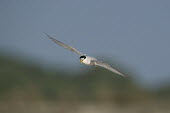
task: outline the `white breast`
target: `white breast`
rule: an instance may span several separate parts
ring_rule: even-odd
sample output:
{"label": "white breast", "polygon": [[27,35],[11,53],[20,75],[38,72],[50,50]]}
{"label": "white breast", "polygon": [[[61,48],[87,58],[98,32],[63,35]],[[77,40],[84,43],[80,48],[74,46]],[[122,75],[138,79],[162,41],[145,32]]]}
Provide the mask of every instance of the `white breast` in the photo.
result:
{"label": "white breast", "polygon": [[83,63],[87,65],[90,65],[91,60],[98,60],[96,58],[88,56],[85,57],[87,58],[83,60]]}

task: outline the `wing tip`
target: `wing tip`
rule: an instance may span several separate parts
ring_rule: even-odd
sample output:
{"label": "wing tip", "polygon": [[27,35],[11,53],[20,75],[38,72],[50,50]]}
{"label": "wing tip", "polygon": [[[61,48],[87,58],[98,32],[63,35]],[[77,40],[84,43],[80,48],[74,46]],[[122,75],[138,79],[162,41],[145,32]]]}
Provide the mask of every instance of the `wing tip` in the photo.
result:
{"label": "wing tip", "polygon": [[122,76],[126,78],[127,76],[123,74],[119,74]]}
{"label": "wing tip", "polygon": [[123,77],[127,77],[127,76],[119,72],[113,72],[116,73],[118,75],[122,76]]}
{"label": "wing tip", "polygon": [[53,40],[55,38],[53,38],[48,34],[45,32],[43,32],[49,39]]}

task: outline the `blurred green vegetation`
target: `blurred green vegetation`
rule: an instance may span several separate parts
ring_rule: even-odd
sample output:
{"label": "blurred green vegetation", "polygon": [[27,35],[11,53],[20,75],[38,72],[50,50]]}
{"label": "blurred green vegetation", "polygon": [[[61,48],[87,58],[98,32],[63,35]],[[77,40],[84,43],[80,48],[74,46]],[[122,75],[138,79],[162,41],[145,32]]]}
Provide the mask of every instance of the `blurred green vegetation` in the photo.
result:
{"label": "blurred green vegetation", "polygon": [[149,91],[141,88],[134,83],[133,79],[129,77],[125,78],[114,74],[104,69],[93,68],[87,72],[76,73],[76,75],[66,73],[64,70],[51,70],[46,69],[46,70],[35,64],[31,64],[12,57],[1,56],[0,59],[0,100],[6,100],[19,99],[31,101],[32,100],[37,100],[60,101],[83,101],[106,102],[112,102],[118,104],[126,104],[140,102],[144,102],[149,101],[153,99],[168,97],[170,96],[170,91],[169,87],[155,91]]}

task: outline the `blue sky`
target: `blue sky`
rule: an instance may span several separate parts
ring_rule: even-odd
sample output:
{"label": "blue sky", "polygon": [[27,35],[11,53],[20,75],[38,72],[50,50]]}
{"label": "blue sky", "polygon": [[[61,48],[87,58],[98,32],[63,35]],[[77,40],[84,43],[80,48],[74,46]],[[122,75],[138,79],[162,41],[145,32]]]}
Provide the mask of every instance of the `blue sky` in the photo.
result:
{"label": "blue sky", "polygon": [[74,69],[72,70],[83,68],[77,60],[76,54],[69,52],[49,41],[43,33],[44,31],[59,40],[74,47],[88,55],[95,56],[102,60],[114,62],[120,64],[125,68],[129,69],[137,73],[136,78],[144,84],[152,85],[165,83],[170,80],[170,27],[170,1],[166,0],[99,0],[54,0],[20,1],[15,0],[11,1],[7,0],[0,0],[0,13],[1,17],[0,22],[0,50],[7,51],[12,51],[14,56],[26,56],[34,61],[41,61],[42,65],[48,64],[53,66],[53,64],[66,66],[69,69]]}

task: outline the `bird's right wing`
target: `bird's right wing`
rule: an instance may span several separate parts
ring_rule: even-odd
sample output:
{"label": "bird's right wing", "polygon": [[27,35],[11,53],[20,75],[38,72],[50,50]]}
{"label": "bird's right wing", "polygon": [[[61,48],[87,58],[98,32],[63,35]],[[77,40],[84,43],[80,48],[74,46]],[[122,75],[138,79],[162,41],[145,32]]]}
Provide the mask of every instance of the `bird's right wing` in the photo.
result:
{"label": "bird's right wing", "polygon": [[71,51],[76,53],[81,56],[83,55],[85,55],[74,48],[63,43],[55,39],[49,35],[45,33],[49,38],[50,39],[55,43]]}
{"label": "bird's right wing", "polygon": [[111,71],[122,76],[127,77],[113,68],[108,64],[101,61],[95,60],[94,59],[94,64],[98,66],[102,67]]}

